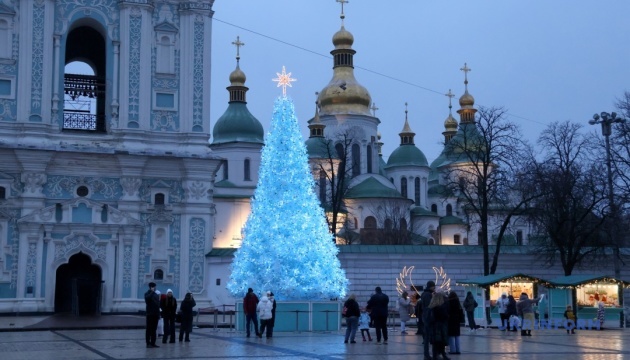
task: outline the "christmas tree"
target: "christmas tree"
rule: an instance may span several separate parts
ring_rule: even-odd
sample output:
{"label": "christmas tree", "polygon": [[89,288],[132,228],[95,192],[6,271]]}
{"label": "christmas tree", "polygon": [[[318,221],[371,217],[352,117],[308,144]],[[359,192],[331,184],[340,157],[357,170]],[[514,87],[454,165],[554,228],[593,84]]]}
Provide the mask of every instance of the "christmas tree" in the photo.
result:
{"label": "christmas tree", "polygon": [[300,132],[292,100],[286,96],[286,88],[292,80],[283,67],[283,73],[279,75],[279,86],[283,86],[283,95],[275,101],[270,131],[266,136],[262,153],[258,184],[251,204],[252,210],[244,228],[244,236],[241,247],[236,251],[227,288],[234,297],[242,297],[250,286],[257,292],[273,291],[277,300],[326,300],[345,296],[348,281],[337,257],[338,250],[328,229],[324,213],[314,192],[314,180],[309,169],[306,148]]}

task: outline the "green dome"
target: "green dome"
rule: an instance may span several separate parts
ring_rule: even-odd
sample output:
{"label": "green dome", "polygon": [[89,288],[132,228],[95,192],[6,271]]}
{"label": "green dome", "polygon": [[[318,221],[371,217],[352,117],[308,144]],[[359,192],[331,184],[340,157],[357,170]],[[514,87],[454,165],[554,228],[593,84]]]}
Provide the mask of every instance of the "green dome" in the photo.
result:
{"label": "green dome", "polygon": [[472,153],[472,150],[476,148],[478,153],[478,158],[482,158],[485,147],[485,140],[476,127],[475,123],[465,123],[461,124],[455,136],[447,143],[439,156],[432,162],[430,166],[432,170],[430,174],[429,181],[437,179],[437,171],[439,167],[455,163],[469,162],[470,160],[466,151]]}
{"label": "green dome", "polygon": [[350,188],[345,197],[349,199],[366,198],[403,198],[400,194],[395,188],[391,188],[385,185],[379,181],[372,177],[368,177],[367,179],[360,183]]}
{"label": "green dome", "polygon": [[264,144],[264,131],[261,124],[250,112],[244,102],[238,102],[230,102],[226,111],[218,120],[215,125],[213,131],[213,145],[234,142],[244,142]]}
{"label": "green dome", "polygon": [[390,168],[396,166],[428,166],[428,162],[425,156],[420,149],[419,149],[414,145],[409,144],[405,144],[398,147],[390,156],[388,160],[386,168]]}
{"label": "green dome", "polygon": [[[308,138],[305,142],[307,153],[309,158],[326,159],[330,158],[332,156],[333,159],[337,159],[338,157],[337,153],[333,146],[332,142],[322,137],[317,136]],[[328,150],[326,149],[327,145],[331,148]]]}

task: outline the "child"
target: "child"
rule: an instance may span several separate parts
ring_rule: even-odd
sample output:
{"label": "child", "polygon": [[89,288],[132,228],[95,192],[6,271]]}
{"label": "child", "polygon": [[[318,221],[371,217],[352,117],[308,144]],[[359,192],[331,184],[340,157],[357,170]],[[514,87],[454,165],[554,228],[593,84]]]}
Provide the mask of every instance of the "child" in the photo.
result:
{"label": "child", "polygon": [[365,308],[363,308],[362,310],[361,308],[361,313],[359,319],[359,329],[361,330],[361,334],[364,342],[365,341],[366,341],[365,333],[367,333],[367,336],[370,342],[372,340],[369,329],[370,319],[370,317]]}
{"label": "child", "polygon": [[[564,318],[566,319],[565,324],[567,334],[572,333],[570,334],[575,334],[576,318],[575,314],[572,309],[572,305],[567,305],[566,310],[564,313]],[[572,327],[569,322],[570,320],[573,324]]]}

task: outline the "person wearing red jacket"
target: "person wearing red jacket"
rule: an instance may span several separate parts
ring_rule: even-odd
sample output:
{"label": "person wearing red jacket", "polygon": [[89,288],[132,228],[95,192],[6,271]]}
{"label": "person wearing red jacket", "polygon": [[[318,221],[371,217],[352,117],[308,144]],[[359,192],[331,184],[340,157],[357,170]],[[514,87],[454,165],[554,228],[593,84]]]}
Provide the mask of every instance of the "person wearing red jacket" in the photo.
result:
{"label": "person wearing red jacket", "polygon": [[246,336],[250,337],[251,325],[252,321],[254,326],[256,336],[260,336],[259,332],[257,316],[257,306],[259,301],[258,297],[254,293],[252,288],[248,288],[248,291],[246,295],[243,300],[243,308],[246,319]]}

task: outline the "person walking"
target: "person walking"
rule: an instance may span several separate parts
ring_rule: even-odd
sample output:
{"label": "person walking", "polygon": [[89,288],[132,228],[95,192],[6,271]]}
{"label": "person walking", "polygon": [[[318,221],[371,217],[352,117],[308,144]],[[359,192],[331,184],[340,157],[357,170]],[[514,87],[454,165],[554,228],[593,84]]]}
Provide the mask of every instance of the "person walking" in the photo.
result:
{"label": "person walking", "polygon": [[401,295],[398,299],[398,309],[400,322],[401,334],[405,335],[407,334],[406,327],[406,322],[410,320],[410,300],[407,291],[403,291]]}
{"label": "person walking", "polygon": [[476,331],[476,325],[474,317],[474,313],[475,309],[478,305],[472,293],[473,292],[468,291],[465,299],[463,305],[464,309],[466,312],[467,317],[470,331]]}
{"label": "person walking", "polygon": [[190,341],[189,336],[192,330],[193,318],[193,308],[197,305],[194,299],[192,293],[188,292],[183,300],[180,305],[181,319],[179,335],[179,342],[183,341],[188,342]]}
{"label": "person walking", "polygon": [[248,291],[246,295],[243,300],[243,308],[246,319],[246,337],[250,338],[251,324],[253,323],[255,331],[255,335],[259,337],[259,332],[257,316],[257,310],[256,310],[259,300],[257,296],[254,293],[252,288],[248,288]]}
{"label": "person walking", "polygon": [[380,344],[381,336],[383,339],[383,344],[387,344],[388,339],[387,328],[388,307],[389,301],[389,297],[383,293],[381,288],[377,286],[375,289],[375,294],[372,295],[368,302],[368,307],[371,311],[371,316],[373,320],[376,334],[377,344]]}
{"label": "person walking", "polygon": [[507,313],[507,307],[509,303],[506,292],[503,292],[501,296],[496,302],[496,306],[497,306],[500,317],[500,324],[498,328],[503,331],[506,331],[508,328],[508,319],[509,317]]}
{"label": "person walking", "polygon": [[423,340],[424,360],[431,360],[432,358],[430,354],[429,355],[430,336],[431,325],[429,323],[429,316],[431,312],[429,306],[432,300],[435,287],[435,283],[433,281],[429,280],[426,285],[421,296],[421,304],[423,311],[422,315],[422,319],[424,326]]}
{"label": "person walking", "polygon": [[369,328],[370,320],[371,322],[370,316],[367,312],[365,308],[363,308],[362,310],[361,308],[361,313],[359,319],[359,327],[364,343],[366,340],[366,333],[369,340],[370,341],[372,341]]}
{"label": "person walking", "polygon": [[269,338],[269,326],[268,328],[269,323],[272,318],[273,303],[269,299],[265,293],[262,297],[257,305],[256,309],[258,313],[258,318],[259,316],[261,326],[260,329],[260,333],[257,332],[257,336],[261,339],[264,332],[265,334],[265,329],[267,329],[266,337]]}
{"label": "person walking", "polygon": [[517,319],[518,321],[516,306],[516,302],[515,298],[511,295],[508,296],[508,301],[507,312],[509,324],[509,330],[512,331],[517,331],[518,324]]}
{"label": "person walking", "polygon": [[415,292],[416,301],[414,309],[414,313],[416,318],[417,328],[416,335],[423,335],[424,333],[424,323],[422,317],[423,309],[422,307],[421,296],[419,293]]}
{"label": "person walking", "polygon": [[540,297],[534,299],[530,299],[526,293],[522,293],[519,298],[519,302],[516,304],[517,312],[518,316],[521,316],[522,320],[521,331],[521,336],[532,336],[531,331],[534,326],[535,321],[535,317],[533,308],[533,304],[538,303]]}
{"label": "person walking", "polygon": [[444,360],[449,360],[449,357],[445,354],[445,349],[448,339],[448,316],[447,307],[445,304],[445,297],[442,293],[435,292],[432,297],[432,299],[428,307],[430,312],[428,320],[430,328],[429,332],[430,334],[430,342],[432,345],[433,360],[437,360],[440,354]]}
{"label": "person walking", "polygon": [[146,314],[146,331],[145,335],[146,345],[147,348],[157,348],[156,342],[157,334],[157,326],[160,316],[160,304],[159,295],[155,293],[156,284],[153,282],[148,283],[149,289],[145,294]]}
{"label": "person walking", "polygon": [[164,321],[164,325],[165,329],[163,338],[161,343],[166,344],[170,336],[170,343],[175,343],[175,320],[177,309],[177,303],[176,299],[173,295],[173,291],[168,288],[165,299],[161,299],[160,306],[162,313],[162,317]]}
{"label": "person walking", "polygon": [[457,295],[453,290],[448,296],[447,306],[448,320],[448,330],[449,354],[461,354],[460,346],[461,324],[464,320],[464,312]]}
{"label": "person walking", "polygon": [[276,303],[274,293],[268,290],[267,295],[267,296],[272,303],[272,318],[268,321],[267,328],[267,338],[269,338],[273,337],[273,329],[275,325],[276,313]]}
{"label": "person walking", "polygon": [[354,294],[350,294],[348,298],[343,305],[345,310],[346,326],[347,326],[344,341],[345,345],[350,339],[350,343],[356,343],[355,338],[358,326],[358,319],[360,315],[360,310],[359,305]]}

